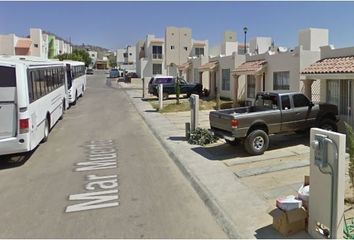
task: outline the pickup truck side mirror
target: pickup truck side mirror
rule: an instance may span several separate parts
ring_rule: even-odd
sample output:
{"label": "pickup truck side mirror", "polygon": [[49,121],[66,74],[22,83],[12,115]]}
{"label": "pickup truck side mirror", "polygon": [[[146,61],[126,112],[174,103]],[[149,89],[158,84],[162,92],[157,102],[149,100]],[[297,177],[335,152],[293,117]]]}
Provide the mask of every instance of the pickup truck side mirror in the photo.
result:
{"label": "pickup truck side mirror", "polygon": [[313,102],[310,102],[309,105],[310,109],[311,108],[315,105]]}

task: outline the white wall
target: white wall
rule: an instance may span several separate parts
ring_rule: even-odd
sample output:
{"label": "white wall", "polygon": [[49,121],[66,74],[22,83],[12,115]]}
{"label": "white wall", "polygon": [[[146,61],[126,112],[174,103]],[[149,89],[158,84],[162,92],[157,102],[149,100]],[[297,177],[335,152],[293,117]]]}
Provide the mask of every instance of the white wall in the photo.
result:
{"label": "white wall", "polygon": [[15,55],[15,44],[16,44],[15,40],[15,36],[14,34],[11,34],[7,35],[0,35],[0,54],[13,55]]}
{"label": "white wall", "polygon": [[[223,97],[233,99],[235,98],[234,92],[235,86],[235,81],[232,75],[232,73],[235,69],[238,66],[242,64],[245,60],[245,56],[243,55],[238,55],[235,53],[233,54],[234,55],[211,58],[210,61],[218,60],[219,64],[219,66],[216,75],[216,79],[218,90],[219,88],[220,96]],[[222,90],[222,69],[230,69],[230,90]],[[245,76],[243,75],[239,77],[238,82],[238,99],[245,99],[244,92],[245,94]]]}
{"label": "white wall", "polygon": [[136,61],[136,51],[135,47],[129,46],[127,48],[127,62],[125,63],[131,64],[129,63],[134,64]]}
{"label": "white wall", "polygon": [[342,48],[336,49],[332,46],[324,46],[320,48],[321,50],[321,59],[333,57],[337,57],[352,56],[354,55],[354,47],[353,47]]}
{"label": "white wall", "polygon": [[224,43],[227,42],[236,42],[237,40],[237,36],[236,32],[227,30],[227,31],[224,32]]}
{"label": "white wall", "polygon": [[320,47],[329,45],[328,44],[329,33],[328,29],[312,28],[308,28],[310,29],[301,30],[299,33],[299,45],[302,45],[304,50],[316,51],[320,51]]}
{"label": "white wall", "polygon": [[250,47],[249,49],[250,53],[254,53],[254,52],[258,51],[258,54],[262,54],[267,52],[271,46],[272,44],[272,38],[268,37],[256,37],[250,41]]}
{"label": "white wall", "polygon": [[[32,28],[30,30],[30,38],[32,41],[31,48],[30,46],[30,51],[32,56],[36,56],[44,58],[45,56],[43,55],[45,55],[43,51],[43,42],[42,29]],[[36,44],[36,48],[35,46]]]}
{"label": "white wall", "polygon": [[126,51],[126,49],[117,49],[117,57],[116,55],[117,59],[117,64],[123,63],[125,62],[124,59],[124,54]]}
{"label": "white wall", "polygon": [[227,56],[229,56],[233,54],[233,53],[237,53],[238,51],[238,42],[224,42],[221,46],[221,52],[220,54]]}

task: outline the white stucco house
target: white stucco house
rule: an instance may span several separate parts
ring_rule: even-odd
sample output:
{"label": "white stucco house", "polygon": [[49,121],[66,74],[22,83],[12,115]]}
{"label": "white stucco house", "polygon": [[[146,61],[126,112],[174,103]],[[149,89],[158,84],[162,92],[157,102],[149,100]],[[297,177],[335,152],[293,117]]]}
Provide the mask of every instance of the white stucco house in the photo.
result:
{"label": "white stucco house", "polygon": [[323,46],[321,49],[320,60],[314,63],[302,70],[302,77],[304,82],[308,82],[308,85],[319,83],[321,87],[320,94],[320,101],[334,104],[338,106],[340,119],[348,123],[354,128],[354,118],[352,109],[354,105],[354,47],[340,48],[336,49],[332,46]]}
{"label": "white stucco house", "polygon": [[157,38],[153,35],[147,35],[145,39],[137,42],[136,47],[136,64],[137,74],[141,77],[151,77],[157,74],[177,76],[178,72],[178,66],[185,64],[191,57],[200,56],[208,56],[208,41],[194,40],[192,37],[192,30],[188,28],[167,27],[165,33],[165,38]]}
{"label": "white stucco house", "polygon": [[[310,28],[299,32],[299,45],[293,49],[272,46],[268,44],[273,42],[268,40],[262,42],[270,46],[257,47],[260,49],[265,49],[265,47],[269,49],[266,53],[260,54],[252,52],[246,55],[246,61],[238,67],[237,67],[233,73],[234,78],[236,81],[243,75],[246,79],[244,100],[250,102],[254,101],[256,92],[261,91],[284,90],[301,91],[305,93],[312,101],[317,102],[320,100],[320,86],[318,83],[310,85],[306,82],[301,81],[300,76],[300,72],[313,63],[320,59],[320,47],[323,46],[328,45],[328,29],[320,29]],[[251,49],[254,48],[251,44]]]}
{"label": "white stucco house", "polygon": [[[49,35],[43,32],[42,29],[36,28],[30,28],[30,32],[29,37],[19,37],[14,34],[10,34],[0,35],[0,54],[11,55],[22,55],[39,57],[44,59],[48,59],[50,47],[49,46],[50,44]],[[54,43],[55,46],[51,47],[56,51],[52,54],[55,55],[66,53],[72,53],[72,48],[70,44],[62,40],[57,39]]]}

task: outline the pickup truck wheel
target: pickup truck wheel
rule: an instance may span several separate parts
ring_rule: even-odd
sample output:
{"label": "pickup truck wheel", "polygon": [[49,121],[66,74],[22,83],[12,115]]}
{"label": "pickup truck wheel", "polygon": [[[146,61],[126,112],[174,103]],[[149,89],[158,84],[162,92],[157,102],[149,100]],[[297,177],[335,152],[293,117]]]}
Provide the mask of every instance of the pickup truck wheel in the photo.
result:
{"label": "pickup truck wheel", "polygon": [[319,127],[325,130],[332,131],[337,131],[337,125],[335,121],[331,119],[325,119],[321,121]]}
{"label": "pickup truck wheel", "polygon": [[249,154],[254,155],[260,155],[264,153],[268,148],[269,144],[269,138],[267,134],[267,133],[262,130],[253,130],[246,138],[244,144],[245,149]]}
{"label": "pickup truck wheel", "polygon": [[238,139],[236,139],[232,141],[225,139],[226,143],[228,143],[230,145],[234,146],[238,145],[241,141]]}

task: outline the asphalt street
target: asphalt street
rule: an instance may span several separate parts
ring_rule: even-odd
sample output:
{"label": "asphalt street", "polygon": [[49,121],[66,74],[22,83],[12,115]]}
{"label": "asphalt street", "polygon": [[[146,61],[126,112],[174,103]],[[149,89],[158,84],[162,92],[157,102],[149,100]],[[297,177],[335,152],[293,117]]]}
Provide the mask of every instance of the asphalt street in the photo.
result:
{"label": "asphalt street", "polygon": [[47,143],[42,144],[31,154],[19,160],[15,158],[12,163],[0,156],[0,238],[226,238],[227,236],[213,218],[205,205],[153,135],[128,99],[123,90],[106,86],[106,77],[104,72],[98,72],[87,77],[87,91],[77,104],[66,111],[64,118],[52,129]]}

